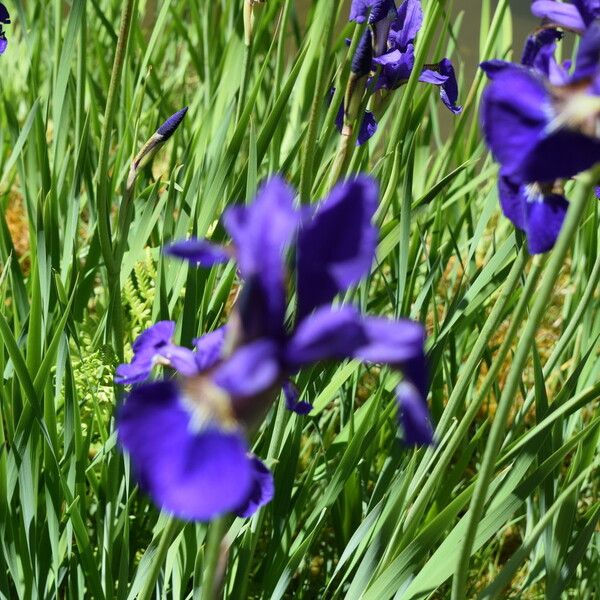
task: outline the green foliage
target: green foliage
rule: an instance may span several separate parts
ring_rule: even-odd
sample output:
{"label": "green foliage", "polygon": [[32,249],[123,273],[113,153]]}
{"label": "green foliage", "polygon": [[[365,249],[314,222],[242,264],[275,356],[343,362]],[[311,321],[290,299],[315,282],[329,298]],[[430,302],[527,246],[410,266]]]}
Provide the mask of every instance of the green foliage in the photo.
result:
{"label": "green foliage", "polygon": [[[316,202],[328,189],[340,138],[333,124],[337,101],[327,107],[329,88],[342,89],[348,76],[347,5],[325,1],[272,0],[256,6],[255,36],[250,52],[244,46],[241,0],[136,2],[111,119],[105,117],[123,3],[114,0],[13,2],[10,49],[0,59],[0,536],[0,596],[8,598],[207,598],[202,584],[219,526],[225,528],[228,553],[223,585],[226,598],[447,598],[467,528],[475,534],[467,581],[467,598],[596,598],[600,596],[599,478],[600,397],[599,210],[583,180],[569,184],[570,197],[582,205],[583,218],[559,268],[527,256],[520,238],[498,209],[495,168],[479,135],[477,113],[484,80],[460,45],[465,37],[480,59],[507,55],[512,47],[513,25],[508,1],[461,4],[481,5],[479,31],[464,31],[463,14],[447,0],[425,1],[426,20],[418,40],[417,60],[424,64],[450,54],[458,67],[464,114],[451,121],[433,89],[413,79],[395,95],[374,139],[362,148],[351,148],[345,171],[371,173],[381,181],[381,203],[376,216],[381,232],[373,275],[348,296],[372,313],[421,319],[427,324],[432,386],[430,401],[439,440],[435,447],[409,451],[400,443],[396,421],[393,372],[352,363],[303,371],[297,384],[316,409],[305,419],[274,406],[252,443],[274,470],[276,499],[250,520],[229,519],[210,525],[177,523],[158,513],[140,490],[117,446],[113,415],[123,391],[111,384],[120,351],[128,357],[133,339],[156,319],[174,319],[182,344],[218,326],[226,316],[238,283],[233,265],[197,271],[161,256],[162,243],[191,234],[223,240],[219,217],[226,205],[251,199],[263,178],[280,171],[301,191],[303,200]],[[187,103],[191,107],[183,125],[138,181],[124,253],[116,275],[107,258],[118,244],[116,221],[131,157],[166,117]],[[472,523],[469,510],[487,449],[490,485],[479,484],[483,514]],[[512,391],[506,376],[518,356],[525,358]],[[536,305],[552,275],[558,278],[542,311]],[[494,428],[494,419],[505,407],[508,419]]]}

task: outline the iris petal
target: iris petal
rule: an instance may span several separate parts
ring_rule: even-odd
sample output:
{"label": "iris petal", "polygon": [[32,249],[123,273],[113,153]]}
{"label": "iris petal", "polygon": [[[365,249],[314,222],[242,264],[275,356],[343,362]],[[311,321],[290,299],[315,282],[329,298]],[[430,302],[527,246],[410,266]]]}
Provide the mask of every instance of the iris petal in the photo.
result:
{"label": "iris petal", "polygon": [[162,509],[182,519],[205,521],[234,510],[247,501],[254,478],[253,466],[246,453],[246,446],[243,438],[237,431],[227,432],[214,428],[208,428],[197,432],[192,428],[191,415],[185,407],[176,383],[166,381],[142,385],[131,392],[118,411],[117,428],[119,442],[129,454],[140,484]]}

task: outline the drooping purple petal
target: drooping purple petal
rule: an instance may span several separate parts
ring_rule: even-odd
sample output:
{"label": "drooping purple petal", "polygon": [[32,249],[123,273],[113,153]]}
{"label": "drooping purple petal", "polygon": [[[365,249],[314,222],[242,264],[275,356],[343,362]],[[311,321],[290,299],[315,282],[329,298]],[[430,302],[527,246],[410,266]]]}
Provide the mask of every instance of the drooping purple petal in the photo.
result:
{"label": "drooping purple petal", "polygon": [[195,360],[198,371],[200,373],[209,369],[216,365],[221,356],[227,328],[225,326],[192,341],[197,349],[194,355]]}
{"label": "drooping purple petal", "polygon": [[253,456],[250,458],[252,469],[252,483],[249,495],[244,504],[234,511],[239,517],[251,517],[258,509],[271,501],[274,495],[274,485],[273,476],[270,470],[257,457]]}
{"label": "drooping purple petal", "polygon": [[526,210],[527,198],[524,190],[524,186],[508,177],[501,174],[499,178],[498,185],[499,199],[503,214],[519,229],[525,231],[527,221]]}
{"label": "drooping purple petal", "polygon": [[6,38],[4,32],[0,33],[0,55],[4,53],[8,45],[8,42]]}
{"label": "drooping purple petal", "polygon": [[4,4],[0,3],[0,23],[3,24],[10,24],[11,22],[10,15],[7,9],[4,5]]}
{"label": "drooping purple petal", "polygon": [[308,402],[299,400],[299,392],[296,386],[288,379],[282,386],[287,409],[300,415],[307,415],[314,407]]}
{"label": "drooping purple petal", "polygon": [[399,418],[404,434],[404,440],[407,445],[429,445],[433,443],[433,429],[430,420],[427,405],[425,401],[418,391],[415,386],[407,382],[402,382],[396,387],[396,392],[399,408]]}
{"label": "drooping purple petal", "polygon": [[534,16],[547,19],[551,23],[569,29],[581,32],[585,30],[586,25],[577,7],[572,4],[558,2],[555,0],[537,0],[532,3],[531,10]]}
{"label": "drooping purple petal", "polygon": [[[360,126],[359,133],[357,137],[356,146],[364,145],[375,133],[377,131],[378,125],[372,112],[369,111],[365,111]],[[343,128],[344,114],[343,104],[342,104],[337,114],[335,123],[338,130],[341,134]]]}
{"label": "drooping purple petal", "polygon": [[527,224],[526,231],[528,243],[528,247],[531,254],[538,254],[546,252],[553,248],[562,227],[568,208],[568,202],[563,196],[556,194],[544,195],[540,200],[534,199],[529,201],[526,206],[527,216]]}
{"label": "drooping purple petal", "polygon": [[523,181],[533,182],[537,181],[546,182],[561,178],[569,178],[588,169],[600,161],[600,140],[563,127],[539,139],[522,160],[517,171]]}
{"label": "drooping purple petal", "polygon": [[165,254],[189,261],[192,265],[208,268],[218,264],[228,262],[232,257],[232,252],[225,247],[213,244],[205,240],[193,239],[183,240],[169,244],[164,249]]}
{"label": "drooping purple petal", "polygon": [[360,176],[353,180],[337,185],[319,207],[314,218],[303,227],[298,237],[297,252],[297,288],[299,321],[315,308],[329,302],[340,292],[359,282],[361,278],[368,274],[374,257],[377,238],[377,232],[371,221],[376,208],[378,196],[378,187],[374,180],[365,176]]}
{"label": "drooping purple petal", "polygon": [[440,87],[440,97],[445,106],[454,114],[458,114],[462,111],[462,107],[457,105],[458,95],[458,86],[454,67],[449,59],[445,58],[439,63],[423,70],[418,81],[429,83]]}
{"label": "drooping purple petal", "polygon": [[164,381],[142,385],[131,392],[117,412],[117,430],[119,443],[128,453],[141,486],[162,509],[182,519],[206,521],[225,513],[235,511],[248,499],[254,479],[253,465],[247,454],[245,441],[238,431],[225,431],[212,427],[195,431],[191,414],[185,406],[176,382]]}

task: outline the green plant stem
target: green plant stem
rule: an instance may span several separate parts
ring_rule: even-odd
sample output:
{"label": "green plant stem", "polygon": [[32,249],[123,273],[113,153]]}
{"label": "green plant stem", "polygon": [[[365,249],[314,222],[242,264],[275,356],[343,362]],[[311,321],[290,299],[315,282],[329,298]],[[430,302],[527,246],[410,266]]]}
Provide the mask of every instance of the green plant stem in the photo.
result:
{"label": "green plant stem", "polygon": [[220,517],[213,522],[209,528],[205,559],[202,588],[202,596],[203,600],[212,600],[217,597],[217,592],[219,587],[219,583],[216,578],[221,550],[221,545],[226,527],[226,517]]}
{"label": "green plant stem", "polygon": [[[130,29],[136,3],[135,0],[126,0],[123,4],[118,41],[111,76],[104,115],[97,175],[98,179],[97,195],[98,233],[101,250],[108,274],[108,279],[111,283],[120,276],[114,261],[112,250],[110,215],[112,202],[109,187],[108,165],[109,161],[109,152],[112,130],[117,104],[117,95],[123,69]],[[119,319],[109,318],[107,322],[107,328],[113,326],[115,348],[118,356],[122,355],[123,336],[121,331],[117,330],[120,326]],[[113,298],[114,294],[120,293],[120,287],[109,283],[109,305],[118,306],[120,312],[120,298]]]}
{"label": "green plant stem", "polygon": [[320,119],[325,96],[324,90],[328,64],[330,60],[330,54],[333,34],[337,11],[335,2],[328,2],[326,6],[326,28],[323,36],[315,39],[315,43],[324,43],[324,47],[320,52],[312,104],[302,160],[301,171],[300,197],[302,202],[309,202],[313,183],[313,172],[315,149],[317,138],[317,129]]}
{"label": "green plant stem", "polygon": [[162,530],[161,537],[156,554],[152,563],[152,567],[147,576],[144,586],[137,599],[138,600],[150,600],[153,595],[155,586],[170,546],[173,540],[183,527],[183,524],[178,520],[171,518]]}
{"label": "green plant stem", "polygon": [[500,398],[482,461],[468,515],[467,527],[452,585],[452,600],[465,600],[466,586],[470,557],[480,519],[483,512],[488,489],[493,476],[495,462],[501,447],[503,435],[508,415],[521,380],[523,370],[541,320],[546,310],[558,277],[586,209],[589,193],[595,180],[589,173],[583,177],[584,181],[575,200],[570,206],[563,227],[548,263],[523,333],[518,343],[505,386]]}

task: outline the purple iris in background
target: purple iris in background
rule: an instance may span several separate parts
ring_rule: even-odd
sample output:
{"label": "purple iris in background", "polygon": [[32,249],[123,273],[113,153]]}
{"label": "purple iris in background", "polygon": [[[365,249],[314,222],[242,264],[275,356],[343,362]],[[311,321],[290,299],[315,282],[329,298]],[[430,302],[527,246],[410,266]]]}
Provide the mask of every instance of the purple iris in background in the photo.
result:
{"label": "purple iris in background", "polygon": [[[248,516],[273,496],[273,479],[265,465],[249,453],[245,436],[259,424],[283,388],[288,409],[304,415],[313,407],[300,399],[291,378],[306,365],[349,358],[388,365],[403,372],[404,379],[397,389],[399,412],[407,444],[430,444],[433,436],[426,403],[427,381],[424,328],[416,322],[365,316],[354,306],[331,304],[335,298],[369,274],[375,253],[378,232],[371,222],[378,200],[378,187],[372,179],[361,176],[338,186],[312,211],[294,208],[294,191],[280,178],[272,178],[259,191],[253,205],[231,207],[224,213],[224,225],[233,242],[226,248],[196,239],[173,243],[165,251],[203,268],[235,258],[244,283],[227,326],[196,340],[196,351],[183,352],[172,344],[173,325],[164,325],[135,345],[133,362],[119,368],[119,376],[134,380],[147,377],[149,364],[167,364],[179,371],[178,379],[139,384],[128,396],[118,412],[117,427],[120,443],[128,451],[140,483],[163,509],[183,518],[205,520],[227,511]],[[286,318],[288,269],[286,258],[290,249],[295,257],[296,316],[292,323]]]}
{"label": "purple iris in background", "polygon": [[600,2],[597,0],[572,0],[572,2],[559,2],[556,0],[535,0],[531,7],[532,13],[536,16],[544,19],[551,24],[580,33],[583,33],[591,24],[596,19],[600,17]]}
{"label": "purple iris in background", "polygon": [[[370,63],[369,70],[375,72],[380,68],[377,78],[374,82],[374,91],[381,90],[393,91],[408,82],[415,65],[415,39],[422,26],[423,20],[423,13],[420,0],[404,0],[397,10],[394,0],[352,0],[350,19],[360,23],[364,21],[369,13],[369,27],[362,42],[366,39],[371,40],[371,55],[367,57]],[[458,87],[455,70],[450,60],[445,58],[438,63],[425,65],[418,80],[439,86],[441,99],[445,106],[455,114],[459,114],[462,109],[458,104]],[[358,140],[359,144],[366,142],[374,133],[377,127],[376,117],[369,110],[363,119]],[[363,44],[358,47],[353,63],[353,73],[355,63],[365,64],[367,54]],[[340,130],[343,114],[338,114],[336,124]],[[359,62],[356,57],[363,57]]]}
{"label": "purple iris in background", "polygon": [[568,203],[564,196],[564,181],[600,162],[600,141],[597,134],[600,111],[600,24],[594,21],[584,32],[574,64],[558,64],[554,57],[556,42],[562,35],[554,28],[544,29],[529,37],[520,65],[499,61],[491,61],[481,64],[491,81],[483,96],[481,119],[486,140],[496,160],[500,163],[499,196],[504,214],[527,235],[529,250],[533,254],[546,252],[554,246],[566,214]]}
{"label": "purple iris in background", "polygon": [[9,13],[4,4],[0,3],[0,55],[4,53],[7,47],[8,43],[4,30],[2,25],[10,24],[11,22]]}

